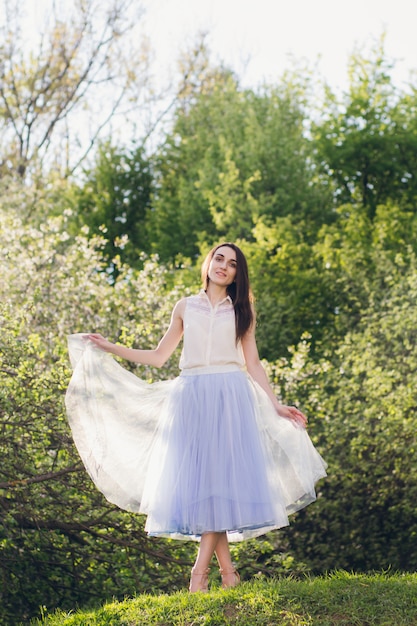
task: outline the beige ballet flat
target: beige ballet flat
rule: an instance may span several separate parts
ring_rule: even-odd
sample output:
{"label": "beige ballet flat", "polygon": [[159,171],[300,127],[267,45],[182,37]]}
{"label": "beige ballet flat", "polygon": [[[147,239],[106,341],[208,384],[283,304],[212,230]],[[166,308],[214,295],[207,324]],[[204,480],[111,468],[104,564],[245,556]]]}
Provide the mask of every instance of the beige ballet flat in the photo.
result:
{"label": "beige ballet flat", "polygon": [[189,589],[190,593],[198,592],[199,591],[204,592],[208,592],[208,576],[210,569],[208,568],[204,571],[200,573],[195,571],[194,567],[191,571],[191,576],[190,580]]}
{"label": "beige ballet flat", "polygon": [[[222,588],[224,589],[231,588],[237,586],[240,582],[240,576],[236,569],[232,568],[227,570],[223,569],[220,568],[220,572],[222,579]],[[230,582],[226,582],[225,578],[227,577],[231,577],[233,574],[233,578]]]}

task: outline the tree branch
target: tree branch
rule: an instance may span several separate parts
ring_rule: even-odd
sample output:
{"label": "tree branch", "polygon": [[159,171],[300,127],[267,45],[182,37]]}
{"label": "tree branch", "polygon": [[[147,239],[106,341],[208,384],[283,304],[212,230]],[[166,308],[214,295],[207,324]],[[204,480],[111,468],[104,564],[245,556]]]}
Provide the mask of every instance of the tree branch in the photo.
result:
{"label": "tree branch", "polygon": [[[132,539],[124,539],[117,536],[112,532],[112,528],[119,533],[123,533],[124,529],[118,524],[112,524],[111,521],[106,522],[105,528],[111,530],[105,534],[93,528],[102,526],[102,520],[92,519],[80,522],[69,522],[53,519],[29,519],[20,515],[12,515],[20,528],[36,530],[47,530],[52,531],[56,530],[71,535],[74,539],[74,533],[81,532],[86,532],[91,536],[101,540],[105,540],[109,544],[131,549],[141,553],[144,552],[160,562],[171,563],[188,566],[189,562],[170,555],[165,546],[162,551],[154,549],[148,545],[144,548],[143,544],[137,542],[137,533],[134,533]],[[143,532],[139,532],[141,538],[148,543],[148,538]]]}
{"label": "tree branch", "polygon": [[53,480],[59,477],[70,473],[82,471],[83,467],[81,463],[78,463],[70,467],[60,470],[56,472],[49,472],[38,476],[27,478],[19,479],[12,481],[4,482],[0,482],[0,489],[10,489],[10,490],[27,486],[33,484]]}

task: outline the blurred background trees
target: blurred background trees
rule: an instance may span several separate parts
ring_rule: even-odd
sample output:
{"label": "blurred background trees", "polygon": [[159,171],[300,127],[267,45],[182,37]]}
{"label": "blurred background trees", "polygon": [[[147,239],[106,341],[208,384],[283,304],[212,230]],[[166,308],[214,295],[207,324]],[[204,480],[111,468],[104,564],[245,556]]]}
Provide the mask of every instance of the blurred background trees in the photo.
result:
{"label": "blurred background trees", "polygon": [[[7,0],[0,63],[0,260],[0,454],[0,624],[10,624],[37,614],[40,606],[69,609],[143,591],[167,591],[185,586],[196,546],[145,537],[142,518],[115,509],[97,493],[80,464],[65,417],[63,399],[70,375],[65,336],[73,332],[96,330],[130,345],[154,346],[166,328],[175,300],[198,289],[202,256],[217,241],[234,239],[247,253],[258,312],[258,344],[270,378],[283,401],[300,405],[310,416],[310,435],[329,464],[329,477],[318,485],[319,501],[293,517],[291,527],[234,549],[234,557],[244,576],[326,571],[333,568],[415,570],[416,408],[414,385],[417,362],[415,329],[417,277],[416,258],[416,86],[401,90],[393,85],[382,44],[368,54],[351,55],[349,92],[338,96],[325,86],[320,99],[309,71],[283,76],[279,84],[244,90],[228,68],[212,63],[203,39],[180,58],[181,77],[175,91],[156,108],[167,113],[161,127],[146,103],[156,102],[147,82],[148,61],[141,41],[132,49],[131,3],[123,0],[95,5],[92,1],[75,4],[68,20],[51,13],[49,26],[29,51],[19,35],[17,6]],[[177,375],[177,353],[163,371],[126,365],[149,381]],[[133,108],[137,118],[123,138],[117,113]],[[88,124],[79,125],[85,111]]]}

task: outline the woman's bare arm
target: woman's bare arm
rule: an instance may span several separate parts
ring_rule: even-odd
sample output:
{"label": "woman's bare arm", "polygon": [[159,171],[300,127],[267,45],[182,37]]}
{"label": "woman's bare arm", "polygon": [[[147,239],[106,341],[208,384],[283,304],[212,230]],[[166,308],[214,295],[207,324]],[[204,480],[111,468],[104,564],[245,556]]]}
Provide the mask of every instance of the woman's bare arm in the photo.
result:
{"label": "woman's bare arm", "polygon": [[102,350],[113,354],[127,360],[144,365],[149,365],[157,367],[163,366],[179,344],[183,334],[183,318],[185,306],[185,299],[181,299],[175,306],[173,310],[169,327],[156,348],[151,350],[146,350],[129,348],[109,341],[99,334],[88,334],[84,336]]}
{"label": "woman's bare arm", "polygon": [[247,370],[249,374],[267,394],[276,410],[279,414],[293,420],[305,428],[307,424],[307,418],[298,408],[281,404],[276,397],[270,384],[264,368],[260,360],[255,337],[254,323],[242,339],[242,344]]}

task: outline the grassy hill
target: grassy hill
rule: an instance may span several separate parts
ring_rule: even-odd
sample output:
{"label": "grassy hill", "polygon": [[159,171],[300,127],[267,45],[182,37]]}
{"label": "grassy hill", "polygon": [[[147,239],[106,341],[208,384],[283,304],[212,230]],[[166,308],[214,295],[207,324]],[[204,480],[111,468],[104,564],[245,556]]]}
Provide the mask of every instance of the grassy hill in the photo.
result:
{"label": "grassy hill", "polygon": [[417,574],[391,574],[355,575],[341,571],[324,577],[306,578],[302,580],[283,579],[277,580],[259,580],[243,583],[237,588],[224,591],[215,584],[208,594],[190,594],[185,591],[167,595],[142,595],[120,602],[110,602],[95,610],[66,613],[61,611],[32,622],[33,626],[45,625],[50,626],[213,626],[228,625],[251,626],[308,626],[312,625],[327,626],[410,626],[417,625]]}

